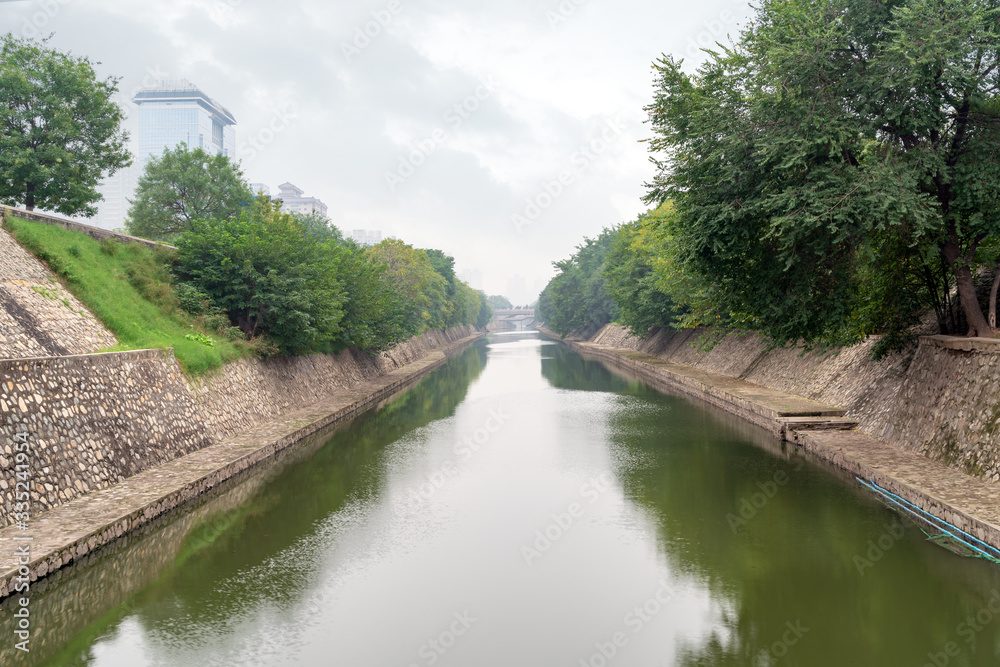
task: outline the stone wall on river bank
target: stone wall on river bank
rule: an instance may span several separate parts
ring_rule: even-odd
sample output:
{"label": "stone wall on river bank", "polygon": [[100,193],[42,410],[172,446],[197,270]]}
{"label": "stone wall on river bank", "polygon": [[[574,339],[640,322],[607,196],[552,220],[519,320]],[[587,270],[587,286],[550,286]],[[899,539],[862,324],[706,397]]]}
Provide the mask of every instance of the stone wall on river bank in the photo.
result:
{"label": "stone wall on river bank", "polygon": [[[1000,341],[970,340],[941,336],[925,336],[908,349],[875,363],[869,355],[875,338],[856,346],[826,351],[805,352],[800,348],[770,349],[758,335],[738,332],[713,333],[702,328],[682,331],[660,330],[643,339],[631,336],[623,327],[608,324],[590,339],[592,343],[638,351],[651,356],[704,369],[846,409],[847,416],[857,420],[861,431],[894,445],[947,463],[974,476],[993,481],[1000,481]],[[702,342],[720,337],[718,344],[706,347]]]}

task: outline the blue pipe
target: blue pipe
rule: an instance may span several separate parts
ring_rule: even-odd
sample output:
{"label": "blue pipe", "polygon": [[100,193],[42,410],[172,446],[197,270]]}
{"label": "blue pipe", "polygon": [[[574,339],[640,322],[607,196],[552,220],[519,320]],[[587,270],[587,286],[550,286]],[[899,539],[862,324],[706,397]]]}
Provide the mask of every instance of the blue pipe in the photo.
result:
{"label": "blue pipe", "polygon": [[[966,540],[951,533],[938,524],[942,524],[965,536],[975,542],[1000,555],[1000,550],[988,544],[944,520],[930,513],[916,505],[881,487],[872,480],[866,481],[856,477],[861,484],[886,498],[913,516],[933,526],[960,543],[988,559],[996,561],[998,557],[992,555],[973,545]],[[929,519],[921,516],[909,508],[914,508]]]}

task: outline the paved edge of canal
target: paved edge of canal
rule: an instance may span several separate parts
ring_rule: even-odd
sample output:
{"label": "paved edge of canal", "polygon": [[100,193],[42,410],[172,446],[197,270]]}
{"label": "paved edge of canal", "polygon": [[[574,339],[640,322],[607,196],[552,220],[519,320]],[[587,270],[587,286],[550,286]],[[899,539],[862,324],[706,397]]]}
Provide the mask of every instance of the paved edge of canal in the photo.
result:
{"label": "paved edge of canal", "polygon": [[[768,430],[773,434],[862,479],[871,481],[909,503],[947,522],[995,548],[1000,548],[1000,485],[976,479],[956,469],[918,454],[901,450],[856,430],[856,423],[844,416],[845,410],[727,376],[663,360],[630,350],[610,347],[585,341],[563,340],[576,353],[628,370],[657,388],[683,393],[714,405]],[[541,333],[559,341],[559,335],[542,328]]]}
{"label": "paved edge of canal", "polygon": [[480,332],[438,349],[408,365],[340,392],[326,400],[288,413],[276,419],[226,440],[133,476],[115,485],[76,499],[33,518],[30,533],[25,534],[15,525],[0,529],[0,551],[16,562],[20,553],[24,564],[5,568],[0,574],[0,600],[14,594],[19,581],[33,582],[163,515],[326,427],[348,419],[419,380],[485,334]]}

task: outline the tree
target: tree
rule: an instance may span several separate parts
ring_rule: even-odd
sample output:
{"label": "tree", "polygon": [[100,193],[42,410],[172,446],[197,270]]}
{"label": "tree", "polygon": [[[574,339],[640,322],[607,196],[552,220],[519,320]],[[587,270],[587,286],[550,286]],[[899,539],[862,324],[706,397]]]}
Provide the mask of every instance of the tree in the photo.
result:
{"label": "tree", "polygon": [[140,237],[164,241],[175,240],[181,233],[191,230],[195,220],[203,219],[224,220],[237,216],[249,206],[254,199],[237,163],[232,163],[227,156],[220,154],[212,155],[200,148],[190,149],[183,143],[148,161],[138,184],[128,215],[127,228],[130,234]]}
{"label": "tree", "polygon": [[512,303],[505,296],[499,295],[492,295],[487,298],[493,309],[512,309],[513,307]]}
{"label": "tree", "polygon": [[126,145],[129,136],[122,128],[123,112],[113,101],[119,79],[112,77],[98,81],[90,60],[58,52],[32,40],[17,38],[8,33],[0,39],[0,202],[11,205],[23,204],[28,211],[38,207],[69,215],[95,215],[95,204],[101,197],[96,188],[103,174],[109,175],[132,162]]}
{"label": "tree", "polygon": [[179,280],[192,283],[210,297],[212,303],[226,311],[232,322],[250,338],[263,335],[272,340],[283,353],[296,354],[320,350],[336,339],[343,314],[344,292],[337,278],[339,255],[334,244],[317,240],[306,232],[291,215],[282,213],[278,203],[258,198],[252,207],[231,218],[192,221],[189,231],[179,237],[176,270]]}
{"label": "tree", "polygon": [[617,313],[617,306],[605,288],[604,262],[617,232],[612,229],[606,229],[595,239],[585,238],[583,244],[577,247],[577,252],[568,259],[552,264],[560,271],[548,284],[539,297],[538,316],[554,331],[561,334],[577,331],[593,331],[613,320]]}
{"label": "tree", "polygon": [[308,214],[300,213],[291,213],[297,222],[311,235],[320,240],[330,240],[340,242],[344,240],[342,232],[332,223],[328,217],[317,212],[313,211]]}
{"label": "tree", "polygon": [[617,321],[630,329],[631,333],[641,337],[647,335],[651,327],[671,325],[676,320],[678,313],[673,299],[663,290],[660,272],[661,262],[669,257],[669,249],[665,247],[664,238],[660,235],[661,227],[657,224],[662,217],[669,214],[670,206],[666,203],[660,209],[649,214],[643,214],[639,219],[618,228],[604,261],[605,288],[618,307]]}
{"label": "tree", "polygon": [[683,73],[680,63],[667,55],[656,63],[657,92],[648,110],[655,135],[650,146],[660,170],[648,187],[647,203],[675,202],[677,215],[669,224],[684,266],[710,281],[715,297],[735,319],[760,328],[778,344],[796,340],[850,342],[871,333],[900,334],[925,309],[936,308],[943,331],[949,318],[940,309],[956,286],[969,335],[993,333],[977,298],[974,277],[978,265],[996,266],[997,257],[985,255],[1000,233],[1000,18],[998,0],[763,0],[756,19],[733,47],[715,51],[694,77]]}
{"label": "tree", "polygon": [[414,248],[397,239],[387,239],[367,249],[366,253],[371,260],[385,267],[388,276],[397,291],[403,295],[410,308],[409,326],[415,335],[428,329],[444,327],[443,311],[446,301],[447,280],[436,271],[425,251]]}

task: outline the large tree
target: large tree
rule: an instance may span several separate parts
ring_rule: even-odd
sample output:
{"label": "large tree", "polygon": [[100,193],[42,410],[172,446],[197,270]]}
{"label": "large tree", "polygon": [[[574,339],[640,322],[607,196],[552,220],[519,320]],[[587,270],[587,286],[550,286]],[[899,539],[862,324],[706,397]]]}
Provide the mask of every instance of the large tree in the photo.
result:
{"label": "large tree", "polygon": [[943,308],[955,286],[969,335],[994,333],[976,296],[975,274],[978,267],[995,265],[1000,224],[1000,0],[763,0],[756,18],[734,46],[713,52],[694,77],[669,55],[657,62],[657,94],[648,109],[655,134],[650,146],[661,170],[649,186],[647,202],[675,201],[672,233],[685,262],[711,282],[717,296],[738,319],[756,324],[778,342],[825,339],[847,332],[855,337],[905,328],[922,308],[936,307],[943,330],[949,328]]}
{"label": "large tree", "polygon": [[335,244],[312,237],[291,215],[280,212],[280,203],[259,199],[238,215],[229,218],[196,220],[178,242],[177,276],[183,282],[192,283],[210,297],[214,305],[225,310],[232,322],[249,337],[267,336],[285,353],[295,354],[321,350],[340,335],[345,294],[337,275],[340,257]]}
{"label": "large tree", "polygon": [[69,215],[78,214],[92,215],[96,213],[95,203],[101,198],[96,189],[103,175],[109,175],[132,162],[126,146],[128,137],[122,128],[123,112],[112,100],[117,91],[118,78],[98,79],[90,60],[50,49],[44,44],[6,34],[0,40],[0,202],[16,206],[22,204],[29,210],[39,207]]}
{"label": "large tree", "polygon": [[148,161],[137,187],[128,215],[127,228],[130,234],[155,240],[170,241],[192,228],[194,220],[205,219],[225,220],[234,217],[247,208],[253,196],[238,164],[221,154],[210,154],[201,148],[190,149],[183,143]]}

